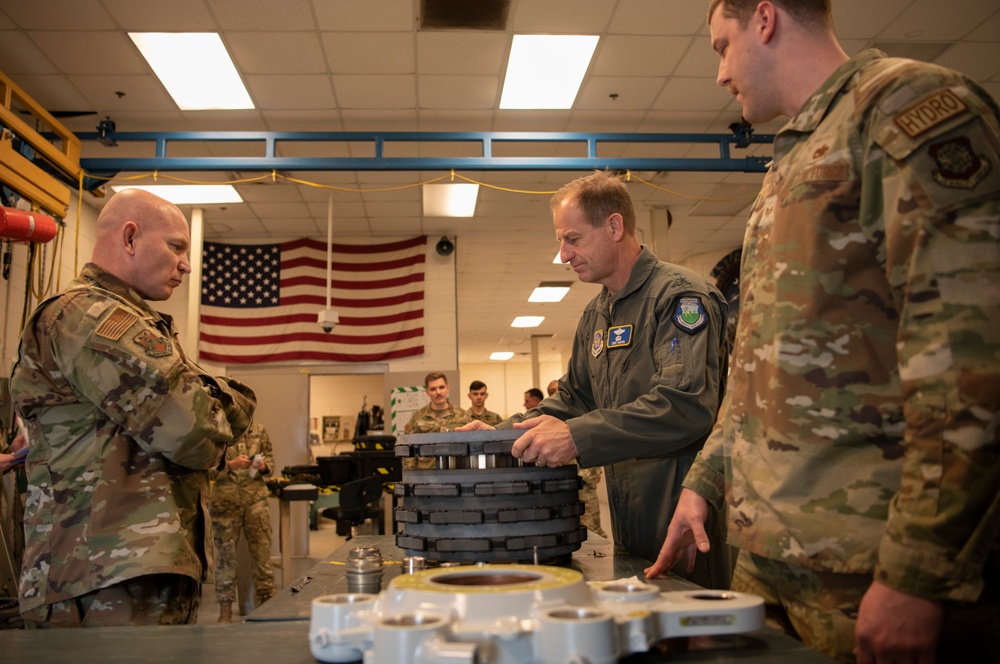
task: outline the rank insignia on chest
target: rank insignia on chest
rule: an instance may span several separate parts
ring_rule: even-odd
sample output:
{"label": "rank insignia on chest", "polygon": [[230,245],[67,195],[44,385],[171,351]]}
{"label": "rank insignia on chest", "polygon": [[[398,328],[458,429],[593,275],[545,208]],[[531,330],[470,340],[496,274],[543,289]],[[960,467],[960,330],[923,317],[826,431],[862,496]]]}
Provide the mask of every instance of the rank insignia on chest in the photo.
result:
{"label": "rank insignia on chest", "polygon": [[615,348],[626,347],[630,345],[633,325],[627,324],[608,329],[607,347],[609,350]]}
{"label": "rank insignia on chest", "polygon": [[146,329],[140,332],[134,339],[135,343],[145,349],[147,355],[151,357],[162,357],[170,355],[172,351],[171,342],[165,337],[157,335],[150,330]]}
{"label": "rank insignia on chest", "polygon": [[678,300],[676,311],[673,316],[673,320],[677,326],[686,332],[692,334],[703,328],[707,323],[708,319],[700,298],[698,297],[683,297]]}
{"label": "rank insignia on chest", "polygon": [[604,330],[597,330],[594,332],[591,350],[592,356],[596,358],[604,349]]}

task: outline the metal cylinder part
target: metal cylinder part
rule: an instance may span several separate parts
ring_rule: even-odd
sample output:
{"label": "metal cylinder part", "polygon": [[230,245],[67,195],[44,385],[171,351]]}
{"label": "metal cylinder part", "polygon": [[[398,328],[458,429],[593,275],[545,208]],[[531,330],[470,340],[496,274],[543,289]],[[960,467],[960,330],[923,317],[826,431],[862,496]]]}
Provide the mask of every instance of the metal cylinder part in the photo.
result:
{"label": "metal cylinder part", "polygon": [[346,576],[349,593],[367,593],[376,594],[381,591],[383,562],[380,550],[373,546],[365,546],[352,549],[348,556],[346,564]]}

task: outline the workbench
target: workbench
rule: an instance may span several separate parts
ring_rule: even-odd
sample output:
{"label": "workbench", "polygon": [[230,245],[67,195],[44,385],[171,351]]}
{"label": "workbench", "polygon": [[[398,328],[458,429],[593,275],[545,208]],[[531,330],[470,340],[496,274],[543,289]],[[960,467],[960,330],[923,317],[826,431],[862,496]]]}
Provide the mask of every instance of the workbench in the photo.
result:
{"label": "workbench", "polygon": [[[97,661],[106,664],[141,662],[183,662],[187,664],[214,664],[234,660],[244,664],[316,664],[307,641],[312,598],[348,591],[344,564],[351,550],[360,546],[377,546],[383,555],[383,588],[402,571],[403,551],[397,548],[391,535],[354,537],[245,618],[245,622],[230,625],[202,624],[189,627],[155,627],[74,629],[3,632],[0,638],[4,661],[34,664]],[[669,662],[764,664],[828,664],[832,661],[774,628],[767,627],[749,634],[662,641],[654,650],[622,658],[622,664],[649,664]],[[602,538],[591,538],[572,556],[570,566],[582,572],[587,581],[607,581],[641,575],[650,562],[632,555],[614,555],[611,544]],[[664,590],[682,590],[698,587],[674,575],[652,581]]]}

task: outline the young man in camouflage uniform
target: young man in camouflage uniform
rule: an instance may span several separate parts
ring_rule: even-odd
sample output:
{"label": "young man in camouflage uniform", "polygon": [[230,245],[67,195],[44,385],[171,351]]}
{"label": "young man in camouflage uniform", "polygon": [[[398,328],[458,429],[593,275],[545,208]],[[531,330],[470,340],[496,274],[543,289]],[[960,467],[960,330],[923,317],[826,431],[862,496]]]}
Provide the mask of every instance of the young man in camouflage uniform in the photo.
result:
{"label": "young man in camouflage uniform", "polygon": [[25,326],[11,380],[11,395],[28,432],[29,450],[26,465],[28,488],[25,516],[26,543],[20,588],[20,610],[28,627],[184,624],[196,622],[201,583],[210,580],[213,552],[208,505],[208,470],[217,467],[226,448],[250,426],[255,403],[252,391],[236,381],[210,376],[183,353],[170,317],[155,312],[146,301],[167,300],[191,268],[188,259],[190,240],[186,219],[175,205],[134,188],[112,196],[98,217],[93,258],[64,292],[41,303]]}
{"label": "young man in camouflage uniform", "polygon": [[707,506],[728,501],[730,541],[741,548],[733,588],[761,594],[806,643],[845,662],[1000,661],[998,537],[1000,530],[1000,165],[1000,108],[977,84],[955,72],[869,50],[849,59],[833,34],[830,0],[712,1],[709,16],[712,45],[721,57],[718,82],[736,95],[749,122],[791,117],[774,141],[774,157],[748,222],[740,280],[743,296],[727,398],[714,431],[690,473],[658,562],[646,574],[655,575],[683,555],[710,550],[700,525]]}
{"label": "young man in camouflage uniform", "polygon": [[[451,405],[448,399],[450,389],[445,374],[438,372],[426,374],[424,384],[430,403],[414,412],[404,429],[405,433],[431,433],[453,430],[471,420],[463,408]],[[403,469],[432,469],[436,467],[434,458],[430,457],[403,458]]]}
{"label": "young man in camouflage uniform", "polygon": [[490,425],[496,425],[504,419],[498,414],[490,411],[485,408],[485,402],[488,396],[487,386],[481,381],[476,380],[470,384],[468,396],[472,405],[466,412],[470,420],[475,419]]}
{"label": "young man in camouflage uniform", "polygon": [[[577,329],[567,373],[560,379],[557,392],[534,408],[499,425],[529,429],[514,443],[514,455],[539,465],[557,466],[577,461],[583,467],[604,466],[615,548],[651,560],[656,557],[674,509],[683,478],[711,429],[724,388],[728,350],[726,338],[727,305],[721,293],[693,271],[661,261],[637,240],[635,209],[625,184],[614,174],[599,172],[570,182],[553,197],[551,205],[561,260],[573,267],[581,281],[602,284],[605,288],[586,306]],[[721,520],[716,518],[717,551],[686,576],[705,587],[728,587],[730,569]]]}
{"label": "young man in camouflage uniform", "polygon": [[267,500],[270,494],[265,481],[274,468],[272,445],[266,429],[258,423],[254,423],[248,432],[226,451],[225,466],[215,474],[212,493],[211,512],[216,553],[215,572],[215,595],[220,606],[219,623],[230,623],[232,619],[232,604],[235,599],[235,588],[238,551],[237,547],[241,533],[245,536],[249,550],[255,594],[255,607],[259,607],[275,594],[274,576],[270,558],[272,532]]}

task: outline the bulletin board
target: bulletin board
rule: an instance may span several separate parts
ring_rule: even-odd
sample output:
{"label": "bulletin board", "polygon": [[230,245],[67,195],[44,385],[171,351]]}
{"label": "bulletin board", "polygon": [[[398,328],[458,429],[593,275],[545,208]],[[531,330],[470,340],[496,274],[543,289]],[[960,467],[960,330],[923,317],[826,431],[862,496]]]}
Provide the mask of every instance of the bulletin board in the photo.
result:
{"label": "bulletin board", "polygon": [[391,435],[396,435],[404,433],[405,427],[413,413],[429,403],[429,399],[424,388],[420,385],[410,387],[397,387],[390,390]]}

